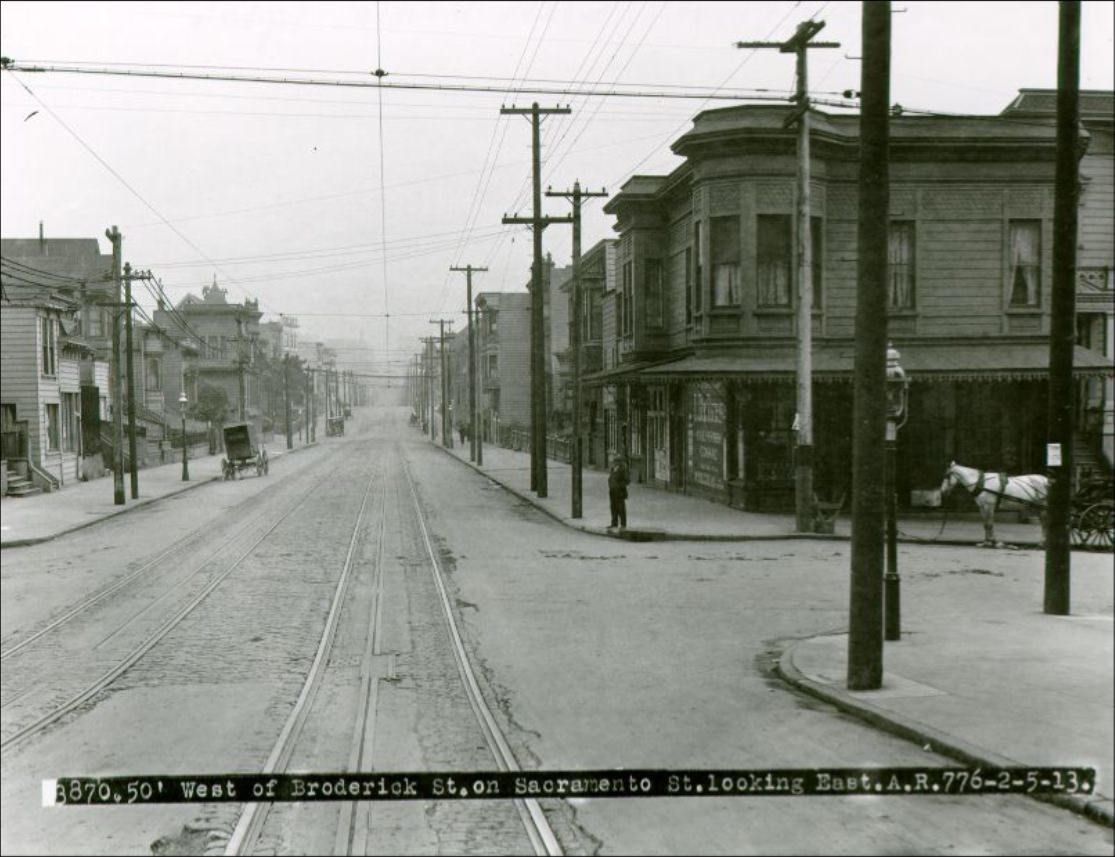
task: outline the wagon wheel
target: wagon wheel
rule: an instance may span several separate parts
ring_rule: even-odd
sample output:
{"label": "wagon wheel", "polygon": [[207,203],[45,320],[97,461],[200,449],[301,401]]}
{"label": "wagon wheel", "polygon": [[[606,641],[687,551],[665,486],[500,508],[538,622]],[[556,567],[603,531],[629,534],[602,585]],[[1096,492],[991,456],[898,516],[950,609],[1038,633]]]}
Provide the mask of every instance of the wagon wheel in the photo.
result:
{"label": "wagon wheel", "polygon": [[1100,503],[1091,506],[1084,510],[1080,517],[1080,529],[1085,545],[1103,548],[1111,548],[1113,544],[1113,532],[1115,532],[1115,505],[1108,503]]}
{"label": "wagon wheel", "polygon": [[257,476],[262,476],[264,471],[264,465],[263,461],[261,457],[257,457],[256,464],[256,468]]}

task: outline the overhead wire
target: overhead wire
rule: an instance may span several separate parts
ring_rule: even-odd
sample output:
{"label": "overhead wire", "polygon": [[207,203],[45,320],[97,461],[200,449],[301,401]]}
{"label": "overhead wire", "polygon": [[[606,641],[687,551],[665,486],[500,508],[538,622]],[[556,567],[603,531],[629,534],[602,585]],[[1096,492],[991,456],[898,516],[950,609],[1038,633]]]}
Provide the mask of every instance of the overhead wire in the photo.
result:
{"label": "overhead wire", "polygon": [[[379,112],[380,186],[386,188],[383,110],[383,95],[382,84],[385,73],[383,70],[380,17],[380,2],[376,1],[376,11],[377,67],[375,74],[380,85],[377,89]],[[386,251],[383,255],[382,268],[383,284],[385,349],[389,347],[390,339],[390,319],[388,299],[388,273],[387,256]],[[381,236],[383,247],[387,246],[386,191],[380,192],[381,211]]]}
{"label": "overhead wire", "polygon": [[[21,87],[115,178],[175,234],[203,258],[209,258],[198,246],[168,220],[116,170],[27,85],[17,76],[9,64],[5,64],[4,69],[8,71]],[[251,293],[241,287],[248,297],[253,297]],[[235,279],[226,274],[226,278],[235,283]]]}

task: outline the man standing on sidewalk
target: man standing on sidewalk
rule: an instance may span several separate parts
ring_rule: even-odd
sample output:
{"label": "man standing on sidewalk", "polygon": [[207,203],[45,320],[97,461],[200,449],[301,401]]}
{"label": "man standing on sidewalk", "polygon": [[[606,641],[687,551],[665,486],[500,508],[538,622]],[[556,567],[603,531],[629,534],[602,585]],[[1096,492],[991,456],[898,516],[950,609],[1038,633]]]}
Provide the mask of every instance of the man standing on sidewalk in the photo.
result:
{"label": "man standing on sidewalk", "polygon": [[611,466],[608,479],[611,517],[611,523],[608,529],[614,529],[618,525],[621,531],[626,529],[626,508],[627,488],[629,477],[625,456],[616,456]]}

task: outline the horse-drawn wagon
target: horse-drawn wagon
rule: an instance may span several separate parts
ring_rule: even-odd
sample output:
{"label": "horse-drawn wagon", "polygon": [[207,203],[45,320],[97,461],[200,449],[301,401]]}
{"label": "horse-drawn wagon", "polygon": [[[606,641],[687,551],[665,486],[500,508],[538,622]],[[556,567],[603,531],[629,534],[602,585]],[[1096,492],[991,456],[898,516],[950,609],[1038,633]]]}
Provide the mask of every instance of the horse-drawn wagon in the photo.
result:
{"label": "horse-drawn wagon", "polygon": [[1113,487],[1111,479],[1094,479],[1081,485],[1078,491],[1073,495],[1070,516],[1070,529],[1073,544],[1087,547],[1112,548],[1115,528],[1115,499],[1113,499]]}
{"label": "horse-drawn wagon", "polygon": [[[1001,509],[1017,509],[1038,514],[1041,520],[1044,538],[1049,482],[1047,476],[1036,474],[1013,476],[971,468],[951,462],[939,491],[943,496],[955,487],[962,487],[971,495],[979,510],[985,531],[985,545],[998,546],[994,533],[994,516]],[[1108,549],[1112,548],[1115,525],[1115,503],[1112,496],[1112,483],[1109,478],[1087,482],[1072,495],[1070,512],[1070,539],[1074,546]]]}
{"label": "horse-drawn wagon", "polygon": [[268,474],[269,464],[266,449],[259,444],[252,424],[243,422],[224,425],[223,432],[226,454],[226,458],[222,459],[222,472],[225,480],[237,479],[243,471],[254,468],[258,477]]}

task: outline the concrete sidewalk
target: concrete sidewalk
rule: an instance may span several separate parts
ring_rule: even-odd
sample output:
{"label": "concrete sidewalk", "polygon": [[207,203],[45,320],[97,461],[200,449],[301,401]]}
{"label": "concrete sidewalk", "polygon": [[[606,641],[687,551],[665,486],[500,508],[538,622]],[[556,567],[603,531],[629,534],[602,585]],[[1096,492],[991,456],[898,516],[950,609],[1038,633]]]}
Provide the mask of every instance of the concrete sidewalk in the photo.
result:
{"label": "concrete sidewalk", "polygon": [[[1064,617],[1022,612],[998,605],[985,605],[981,618],[905,616],[902,640],[886,643],[883,687],[876,691],[854,692],[846,690],[847,634],[821,636],[797,642],[783,652],[778,671],[785,681],[881,728],[974,767],[1037,766],[1083,766],[1097,768],[1096,794],[1056,795],[1047,799],[1109,826],[1113,824],[1112,782],[1115,777],[1115,712],[1111,581],[1104,579],[1087,602],[1102,612]],[[848,515],[838,518],[834,536],[797,535],[793,515],[744,513],[723,505],[634,483],[629,488],[627,538],[726,540],[801,538],[850,538]],[[467,443],[446,451],[564,524],[591,534],[610,535],[606,472],[583,470],[583,519],[570,518],[571,477],[569,465],[548,462],[548,497],[540,500],[529,488],[529,453],[485,446],[482,467],[470,462]],[[902,541],[975,546],[984,540],[979,520],[926,517],[899,519]],[[1034,545],[1041,540],[1040,525],[1005,522],[996,525],[996,537],[1008,543]]]}
{"label": "concrete sidewalk", "polygon": [[[222,454],[193,458],[188,461],[189,481],[183,481],[181,459],[171,463],[143,468],[138,471],[139,497],[131,500],[129,473],[125,473],[124,484],[126,501],[125,505],[114,505],[114,483],[111,475],[85,482],[70,482],[58,491],[20,498],[0,497],[0,549],[38,544],[95,524],[105,519],[222,478]],[[263,444],[273,462],[286,453],[285,438],[276,435],[275,440]],[[296,439],[293,451],[313,445],[301,443]]]}
{"label": "concrete sidewalk", "polygon": [[[582,468],[582,518],[571,517],[571,469],[569,464],[548,460],[547,497],[541,500],[530,489],[530,454],[485,444],[482,454],[484,464],[479,467],[469,461],[469,446],[454,439],[454,447],[444,451],[478,470],[564,524],[589,533],[636,540],[676,539],[704,541],[800,538],[823,539],[834,536],[797,533],[793,514],[746,512],[722,504],[637,483],[630,484],[627,505],[628,528],[625,533],[609,532],[610,514],[606,471]],[[974,515],[961,516],[929,513],[899,517],[899,541],[975,545],[985,540],[982,524]],[[1041,523],[1018,523],[1005,513],[995,527],[996,538],[1010,545],[1036,545],[1041,542]],[[835,538],[850,539],[850,501],[846,501],[843,513],[835,521]]]}

